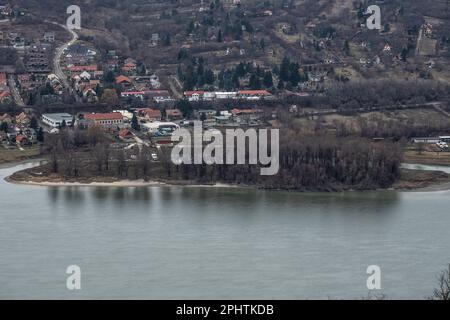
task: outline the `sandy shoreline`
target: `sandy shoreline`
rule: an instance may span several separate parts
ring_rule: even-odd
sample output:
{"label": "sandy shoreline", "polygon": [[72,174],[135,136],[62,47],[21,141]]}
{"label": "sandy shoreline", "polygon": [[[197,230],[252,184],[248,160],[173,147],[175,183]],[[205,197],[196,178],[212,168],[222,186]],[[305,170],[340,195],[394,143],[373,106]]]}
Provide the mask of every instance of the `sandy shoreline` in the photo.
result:
{"label": "sandy shoreline", "polygon": [[163,186],[168,187],[187,187],[210,188],[245,188],[241,186],[220,183],[208,185],[202,184],[183,184],[171,183],[155,181],[133,180],[125,180],[110,182],[92,182],[88,183],[78,182],[57,182],[45,181],[41,182],[29,181],[20,181],[12,179],[11,180],[10,176],[3,179],[6,181],[13,184],[26,185],[48,187],[159,187]]}

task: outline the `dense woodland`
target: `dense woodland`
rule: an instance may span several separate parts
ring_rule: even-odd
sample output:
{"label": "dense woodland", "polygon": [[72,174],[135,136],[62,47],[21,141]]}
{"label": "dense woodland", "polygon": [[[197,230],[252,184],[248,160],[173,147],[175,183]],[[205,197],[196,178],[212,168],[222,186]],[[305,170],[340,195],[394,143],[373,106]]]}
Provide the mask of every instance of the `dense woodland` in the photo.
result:
{"label": "dense woodland", "polygon": [[139,179],[202,184],[224,183],[253,186],[268,189],[331,191],[354,189],[364,190],[368,189],[387,188],[400,176],[401,148],[399,143],[385,142],[375,143],[363,138],[338,138],[330,136],[308,136],[300,135],[293,130],[282,129],[280,144],[280,172],[274,176],[261,176],[259,165],[174,165],[170,158],[171,149],[162,149],[159,153],[160,162],[152,162],[151,151],[148,147],[126,151],[122,148],[115,148],[101,130],[95,127],[88,130],[65,128],[59,135],[47,137],[44,148],[49,155],[49,163],[45,166],[48,175],[56,174],[67,179],[81,180],[96,177],[110,177],[116,179]]}

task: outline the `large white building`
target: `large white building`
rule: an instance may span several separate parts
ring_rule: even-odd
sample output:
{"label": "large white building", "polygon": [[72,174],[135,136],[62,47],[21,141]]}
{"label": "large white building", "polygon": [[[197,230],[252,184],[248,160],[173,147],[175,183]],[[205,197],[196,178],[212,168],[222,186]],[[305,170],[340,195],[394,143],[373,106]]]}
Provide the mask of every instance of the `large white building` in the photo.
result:
{"label": "large white building", "polygon": [[67,113],[54,113],[52,114],[43,114],[42,117],[42,121],[47,125],[53,128],[57,128],[61,126],[64,120],[67,126],[72,126],[73,116]]}

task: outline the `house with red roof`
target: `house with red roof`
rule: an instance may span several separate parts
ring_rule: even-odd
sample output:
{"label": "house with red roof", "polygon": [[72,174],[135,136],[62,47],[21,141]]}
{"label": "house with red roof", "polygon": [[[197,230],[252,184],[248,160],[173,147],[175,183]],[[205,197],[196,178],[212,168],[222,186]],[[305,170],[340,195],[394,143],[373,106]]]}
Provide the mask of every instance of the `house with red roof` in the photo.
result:
{"label": "house with red roof", "polygon": [[84,72],[92,72],[98,71],[98,66],[95,64],[91,65],[86,65],[76,66],[72,66],[68,68],[69,72],[78,74]]}
{"label": "house with red roof", "polygon": [[0,87],[5,86],[7,86],[7,78],[6,73],[0,73]]}
{"label": "house with red roof", "polygon": [[134,138],[134,136],[132,132],[128,129],[126,128],[119,131],[118,135],[121,140],[130,140]]}
{"label": "house with red roof", "polygon": [[131,79],[123,75],[119,75],[121,76],[116,77],[116,84],[120,85],[125,89],[129,89],[133,87],[133,83]]}
{"label": "house with red roof", "polygon": [[118,112],[114,112],[110,113],[99,113],[85,114],[84,116],[85,120],[92,123],[92,124],[104,127],[115,127],[122,126],[124,121],[124,118],[122,114]]}
{"label": "house with red roof", "polygon": [[0,93],[0,103],[3,104],[7,104],[12,102],[13,100],[11,93],[8,91],[3,91],[1,92]]}
{"label": "house with red roof", "polygon": [[25,135],[20,134],[16,136],[16,143],[19,145],[23,145],[21,146],[29,144],[29,140],[28,139]]}
{"label": "house with red roof", "polygon": [[198,91],[188,91],[184,92],[184,96],[190,101],[199,101],[203,100],[205,93],[205,91],[201,91],[197,90]]}
{"label": "house with red roof", "polygon": [[97,94],[95,90],[96,86],[97,85],[93,85],[87,84],[87,85],[83,87],[82,92],[83,98],[86,102],[91,103],[97,102],[98,100]]}
{"label": "house with red roof", "polygon": [[15,121],[16,123],[21,125],[25,125],[29,124],[31,120],[30,117],[25,113],[23,112],[16,116]]}
{"label": "house with red roof", "polygon": [[157,109],[148,108],[144,108],[142,109],[138,109],[137,111],[137,115],[140,117],[144,118],[148,121],[153,122],[160,121],[162,120],[162,116],[161,111]]}
{"label": "house with red roof", "polygon": [[271,95],[268,91],[264,90],[242,90],[238,92],[239,97],[242,99],[253,100],[258,100],[264,98],[270,97]]}
{"label": "house with red roof", "polygon": [[167,119],[171,121],[175,120],[179,120],[183,118],[183,113],[178,109],[167,109],[166,112]]}

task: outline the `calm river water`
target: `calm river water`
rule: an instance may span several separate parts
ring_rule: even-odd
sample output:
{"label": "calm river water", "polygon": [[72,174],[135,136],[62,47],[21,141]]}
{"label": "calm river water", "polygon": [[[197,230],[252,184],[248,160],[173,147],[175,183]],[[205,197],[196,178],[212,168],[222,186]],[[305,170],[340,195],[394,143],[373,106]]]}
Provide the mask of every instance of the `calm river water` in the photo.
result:
{"label": "calm river water", "polygon": [[[418,192],[380,192],[325,194],[309,194],[233,189],[167,187],[43,187],[8,184],[3,178],[32,164],[0,169],[0,299],[37,298],[79,299],[83,298],[128,299],[293,299],[359,298],[368,295],[366,270],[369,265],[379,265],[382,271],[382,292],[390,298],[423,298],[431,294],[438,274],[450,263],[450,191],[424,193]],[[82,271],[80,292],[66,290],[66,268],[70,265],[79,265]]]}

